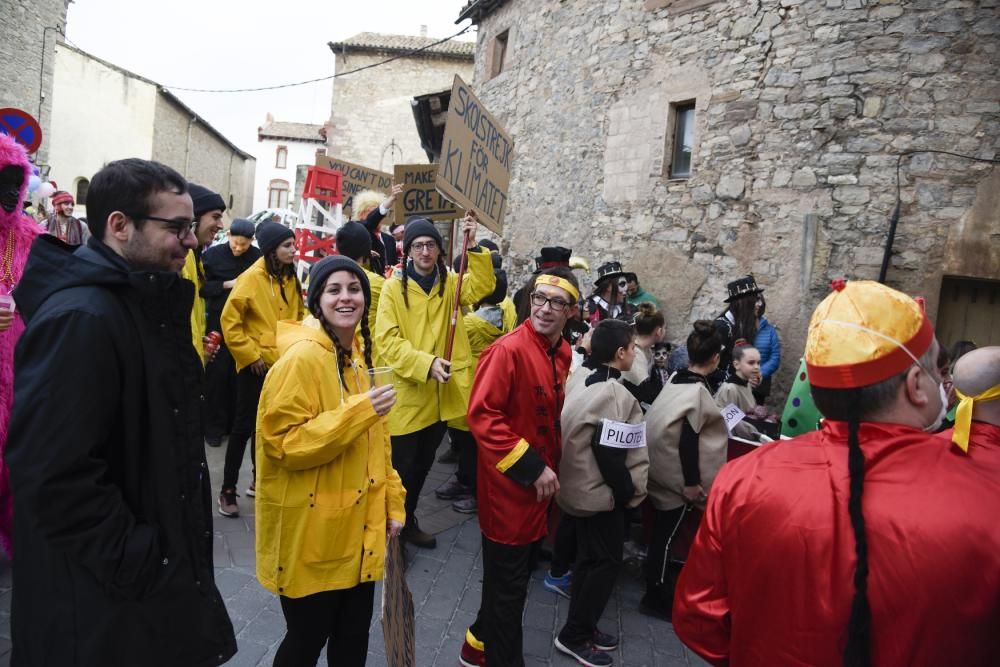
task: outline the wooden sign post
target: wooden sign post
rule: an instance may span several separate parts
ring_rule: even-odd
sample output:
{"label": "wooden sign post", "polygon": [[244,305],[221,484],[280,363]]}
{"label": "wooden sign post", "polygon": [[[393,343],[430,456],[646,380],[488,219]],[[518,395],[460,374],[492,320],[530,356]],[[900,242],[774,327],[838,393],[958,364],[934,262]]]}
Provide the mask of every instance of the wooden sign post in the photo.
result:
{"label": "wooden sign post", "polygon": [[495,118],[487,111],[468,85],[456,74],[450,100],[440,160],[435,181],[436,188],[446,197],[463,208],[475,210],[480,222],[496,234],[502,235],[502,225],[507,209],[513,142]]}

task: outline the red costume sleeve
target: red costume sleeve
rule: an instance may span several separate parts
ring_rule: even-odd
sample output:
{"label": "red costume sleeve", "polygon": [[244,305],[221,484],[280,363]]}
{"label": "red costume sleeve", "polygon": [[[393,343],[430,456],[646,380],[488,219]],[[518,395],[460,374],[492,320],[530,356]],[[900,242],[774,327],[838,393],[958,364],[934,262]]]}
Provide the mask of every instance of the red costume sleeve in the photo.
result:
{"label": "red costume sleeve", "polygon": [[514,430],[511,391],[513,387],[514,361],[510,352],[505,346],[493,345],[485,350],[480,360],[470,398],[468,423],[479,447],[497,459],[496,469],[522,485],[531,485],[544,469],[545,463],[525,439]]}
{"label": "red costume sleeve", "polygon": [[724,575],[721,544],[722,510],[722,499],[728,489],[728,466],[724,466],[716,478],[699,528],[687,560],[681,572],[674,599],[672,620],[675,632],[684,644],[713,665],[728,665],[730,652],[731,618],[727,583]]}

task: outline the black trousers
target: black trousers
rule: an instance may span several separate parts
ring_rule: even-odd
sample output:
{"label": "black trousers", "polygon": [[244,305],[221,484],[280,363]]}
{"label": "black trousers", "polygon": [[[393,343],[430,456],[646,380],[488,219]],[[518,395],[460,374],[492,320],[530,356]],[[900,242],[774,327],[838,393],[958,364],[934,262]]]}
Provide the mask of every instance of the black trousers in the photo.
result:
{"label": "black trousers", "polygon": [[654,509],[652,533],[647,553],[646,568],[646,590],[651,602],[658,604],[668,610],[672,607],[673,595],[677,577],[681,569],[680,564],[665,564],[667,544],[670,535],[683,515],[685,508],[682,506],[673,510],[663,511]]}
{"label": "black trousers", "polygon": [[471,432],[453,428],[449,428],[448,433],[453,446],[458,450],[458,466],[455,478],[461,483],[471,488],[474,496],[476,487],[477,445]]}
{"label": "black trousers", "polygon": [[232,430],[227,445],[222,488],[236,488],[240,469],[245,454],[247,441],[251,440],[251,460],[255,468],[255,427],[258,404],[265,376],[256,376],[249,368],[245,368],[237,374],[236,387],[236,408]]}
{"label": "black trousers", "polygon": [[363,667],[367,659],[370,623],[372,618],[375,582],[364,582],[350,589],[327,591],[300,598],[280,597],[280,604],[286,622],[287,630],[274,659],[273,667],[312,667],[316,665],[323,646],[327,644],[327,662],[328,666]]}
{"label": "black trousers", "polygon": [[231,432],[235,416],[237,375],[233,358],[225,344],[221,343],[215,359],[205,366],[206,402],[204,418],[206,438],[219,438]]}
{"label": "black trousers", "polygon": [[493,542],[483,535],[483,585],[480,609],[476,620],[470,628],[474,636],[485,644],[486,665],[497,665],[505,667],[524,667],[522,619],[532,567],[541,545],[541,541],[523,545],[509,545]]}
{"label": "black trousers", "polygon": [[397,470],[406,491],[405,507],[407,524],[412,525],[419,497],[428,473],[434,461],[436,451],[441,443],[446,430],[446,423],[438,422],[418,431],[404,435],[391,437],[393,467]]}
{"label": "black trousers", "polygon": [[576,524],[569,515],[561,514],[555,532],[553,540],[553,553],[550,572],[553,577],[561,577],[571,570],[577,557],[577,535]]}
{"label": "black trousers", "polygon": [[587,645],[592,639],[598,623],[613,592],[623,560],[623,547],[625,536],[624,512],[621,508],[583,518],[564,515],[563,521],[574,523],[577,545],[577,556],[573,571],[570,603],[566,622],[559,634],[560,642]]}

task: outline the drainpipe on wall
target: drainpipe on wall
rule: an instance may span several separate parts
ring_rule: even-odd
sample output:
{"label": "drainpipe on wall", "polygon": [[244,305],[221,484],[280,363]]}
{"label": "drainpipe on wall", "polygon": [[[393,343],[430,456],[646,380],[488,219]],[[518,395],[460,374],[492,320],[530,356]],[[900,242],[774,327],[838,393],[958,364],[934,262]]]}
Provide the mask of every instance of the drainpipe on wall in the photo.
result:
{"label": "drainpipe on wall", "polygon": [[[230,160],[228,172],[228,184],[227,182],[228,195],[232,200],[230,208],[235,209],[236,200],[233,196],[233,164],[235,153],[231,151],[230,156]],[[231,217],[236,217],[234,213],[230,211]]]}
{"label": "drainpipe on wall", "polygon": [[193,126],[197,121],[197,117],[192,116],[189,120],[186,141],[185,150],[184,171],[183,175],[187,180],[189,177],[189,167],[190,155],[191,141]]}

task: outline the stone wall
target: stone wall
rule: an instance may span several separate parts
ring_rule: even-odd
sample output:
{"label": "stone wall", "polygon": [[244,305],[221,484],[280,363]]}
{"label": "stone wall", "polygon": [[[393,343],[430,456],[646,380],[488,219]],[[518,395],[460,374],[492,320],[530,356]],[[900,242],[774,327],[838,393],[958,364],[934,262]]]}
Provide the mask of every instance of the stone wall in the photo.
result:
{"label": "stone wall", "polygon": [[[606,0],[510,0],[480,22],[476,64],[476,91],[514,137],[515,153],[505,240],[514,286],[524,278],[540,245],[566,245],[596,266],[619,258],[665,306],[669,338],[682,339],[695,318],[716,316],[723,308],[726,282],[751,271],[766,290],[769,319],[780,329],[785,350],[778,390],[787,386],[801,352],[809,315],[832,277],[877,278],[893,206],[897,160],[904,151],[929,148],[995,158],[1000,144],[1000,13],[997,0]],[[943,273],[1000,278],[988,244],[996,245],[1000,217],[985,181],[996,167],[940,155],[918,154],[901,159],[901,216],[888,283],[925,298],[934,315]],[[671,103],[696,103],[696,129],[691,178],[670,179]],[[487,81],[487,57],[494,36],[509,29],[507,70]]]}
{"label": "stone wall", "polygon": [[255,160],[235,150],[189,112],[165,95],[160,94],[157,99],[153,132],[152,159],[171,166],[191,181],[209,188],[221,194],[229,207],[228,212],[232,217],[246,217],[252,213]]}
{"label": "stone wall", "polygon": [[39,121],[43,132],[43,142],[36,156],[36,162],[44,168],[48,162],[48,133],[50,125],[55,44],[65,29],[67,0],[3,0],[0,10],[0,91],[0,107],[14,107],[27,111]]}
{"label": "stone wall", "polygon": [[[332,129],[329,135],[329,155],[382,171],[391,172],[394,164],[427,163],[427,156],[421,147],[410,104],[414,96],[451,89],[456,73],[469,82],[473,75],[472,62],[426,55],[422,57],[405,57],[387,64],[334,80],[332,103]],[[389,55],[381,53],[352,53],[335,55],[335,71],[341,72],[373,64],[385,60]]]}

